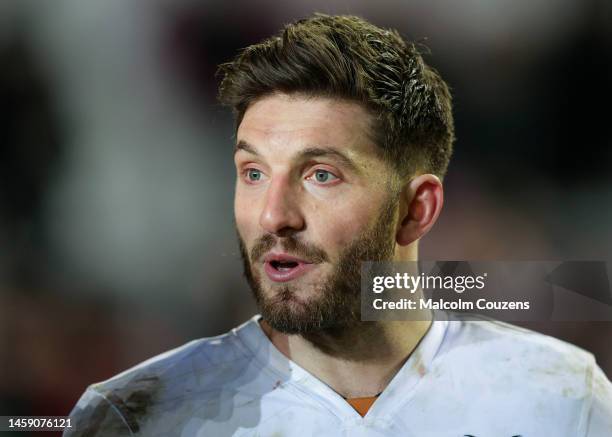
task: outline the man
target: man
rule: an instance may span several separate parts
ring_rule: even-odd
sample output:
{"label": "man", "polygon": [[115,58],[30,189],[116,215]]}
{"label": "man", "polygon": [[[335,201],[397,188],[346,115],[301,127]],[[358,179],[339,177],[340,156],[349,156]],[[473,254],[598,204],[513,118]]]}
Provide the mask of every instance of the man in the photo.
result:
{"label": "man", "polygon": [[454,139],[450,92],[438,73],[426,65],[415,46],[402,40],[397,32],[380,29],[356,17],[319,15],[288,25],[279,35],[246,49],[232,62],[221,66],[220,100],[234,109],[236,117],[235,165],[237,170],[235,217],[245,274],[262,314],[222,336],[197,340],[145,362],[109,380],[89,387],[72,412],[73,428],[67,435],[218,436],[603,436],[612,436],[612,387],[589,353],[557,340],[497,322],[440,321],[364,322],[360,320],[360,267],[362,261],[415,261],[418,257],[418,241],[434,225],[443,205],[442,179],[448,164]]}

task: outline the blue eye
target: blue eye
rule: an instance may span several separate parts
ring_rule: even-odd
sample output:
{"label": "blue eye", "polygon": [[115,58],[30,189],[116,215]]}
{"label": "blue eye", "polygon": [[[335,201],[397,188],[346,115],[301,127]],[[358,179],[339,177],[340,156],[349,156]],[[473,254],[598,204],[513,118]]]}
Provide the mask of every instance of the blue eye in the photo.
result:
{"label": "blue eye", "polygon": [[315,180],[319,183],[324,183],[329,182],[335,179],[337,179],[337,177],[330,172],[325,170],[316,170],[314,174],[314,176]]}
{"label": "blue eye", "polygon": [[262,172],[256,169],[248,169],[247,172],[247,177],[249,181],[255,182],[261,180],[262,176]]}

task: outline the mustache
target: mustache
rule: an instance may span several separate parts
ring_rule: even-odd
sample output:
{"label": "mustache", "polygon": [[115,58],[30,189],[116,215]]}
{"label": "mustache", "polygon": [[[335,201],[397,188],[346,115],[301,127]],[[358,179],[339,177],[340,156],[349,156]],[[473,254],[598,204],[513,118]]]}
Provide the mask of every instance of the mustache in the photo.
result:
{"label": "mustache", "polygon": [[257,240],[250,252],[251,261],[258,261],[265,254],[278,245],[280,245],[284,251],[293,256],[299,257],[312,263],[320,263],[330,261],[326,252],[317,246],[303,242],[291,236],[279,238],[271,234],[266,234]]}

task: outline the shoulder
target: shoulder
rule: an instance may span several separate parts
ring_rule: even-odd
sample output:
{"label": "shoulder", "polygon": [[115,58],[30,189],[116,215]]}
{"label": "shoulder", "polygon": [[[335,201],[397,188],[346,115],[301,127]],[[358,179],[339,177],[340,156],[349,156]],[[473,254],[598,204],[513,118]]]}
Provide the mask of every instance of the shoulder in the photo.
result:
{"label": "shoulder", "polygon": [[179,410],[187,405],[203,405],[218,400],[223,388],[227,389],[246,375],[255,371],[252,367],[252,356],[240,339],[239,330],[251,328],[255,320],[251,319],[242,325],[221,336],[198,339],[149,359],[107,380],[90,385],[71,413],[76,422],[92,423],[96,417],[115,418],[113,426],[118,427],[122,426],[136,432],[147,417],[154,416],[159,408],[166,412]]}
{"label": "shoulder", "polygon": [[[502,356],[520,356],[527,360],[532,359],[541,360],[549,358],[556,360],[566,358],[576,364],[591,365],[594,359],[592,354],[576,346],[553,337],[511,324],[480,316],[465,316],[457,314],[452,314],[449,320],[448,336],[450,340],[449,344],[455,347],[469,347],[481,349],[487,352]],[[537,353],[537,357],[532,355]]]}
{"label": "shoulder", "polygon": [[483,375],[488,375],[501,384],[505,381],[522,384],[523,390],[527,390],[527,382],[530,389],[547,391],[550,395],[560,391],[559,395],[582,398],[588,396],[592,388],[594,371],[597,367],[592,354],[567,342],[520,327],[482,317],[468,317],[452,314],[441,353],[452,357],[455,362],[471,366]]}
{"label": "shoulder", "polygon": [[[142,395],[156,391],[176,389],[181,381],[190,381],[196,378],[199,386],[206,386],[220,380],[214,373],[219,369],[227,370],[239,368],[249,361],[249,351],[243,347],[235,334],[235,330],[219,336],[198,339],[149,359],[107,380],[93,384],[90,388],[105,394],[114,394],[125,390]],[[223,375],[227,378],[232,376],[226,373]]]}
{"label": "shoulder", "polygon": [[580,430],[577,435],[599,436],[610,435],[612,428],[612,385],[595,361],[592,354],[572,344],[524,328],[482,317],[468,317],[451,313],[443,343],[438,354],[437,372],[447,380],[449,386],[459,386],[471,394],[477,393],[486,405],[509,405],[514,410],[523,408],[527,411],[544,412],[559,423],[568,422],[568,429],[575,427]]}

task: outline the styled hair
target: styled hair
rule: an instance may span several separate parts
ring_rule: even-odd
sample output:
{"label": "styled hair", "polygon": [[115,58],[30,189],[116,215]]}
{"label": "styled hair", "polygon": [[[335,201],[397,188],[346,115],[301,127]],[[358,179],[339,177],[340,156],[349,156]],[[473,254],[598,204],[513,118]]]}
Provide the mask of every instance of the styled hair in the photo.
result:
{"label": "styled hair", "polygon": [[448,87],[437,72],[426,64],[415,44],[406,42],[396,30],[382,29],[356,16],[333,16],[317,14],[311,17],[289,24],[277,35],[243,49],[231,62],[220,64],[218,72],[222,77],[219,89],[219,101],[233,109],[237,130],[250,103],[276,92],[311,96],[339,98],[360,103],[373,116],[372,137],[386,159],[402,178],[417,173],[433,173],[443,179],[451,156],[454,137],[451,97]]}

